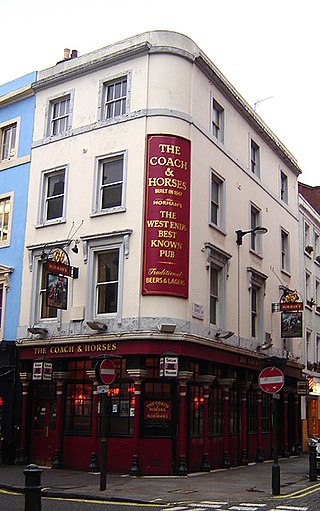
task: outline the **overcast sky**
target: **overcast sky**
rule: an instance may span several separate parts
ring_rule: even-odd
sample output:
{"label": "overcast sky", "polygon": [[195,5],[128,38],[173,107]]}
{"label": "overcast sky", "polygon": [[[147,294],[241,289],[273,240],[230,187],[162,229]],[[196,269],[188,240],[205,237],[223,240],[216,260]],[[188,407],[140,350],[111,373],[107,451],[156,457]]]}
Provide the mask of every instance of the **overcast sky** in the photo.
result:
{"label": "overcast sky", "polygon": [[173,30],[189,36],[208,56],[252,107],[258,100],[256,111],[296,158],[303,172],[299,180],[313,186],[320,184],[318,156],[320,107],[320,57],[319,0],[198,0],[194,1],[170,0],[121,0],[117,2],[108,0],[8,0],[1,0],[0,17],[0,85],[27,73],[50,67],[63,58],[63,48],[76,49],[81,55],[128,37],[150,30]]}

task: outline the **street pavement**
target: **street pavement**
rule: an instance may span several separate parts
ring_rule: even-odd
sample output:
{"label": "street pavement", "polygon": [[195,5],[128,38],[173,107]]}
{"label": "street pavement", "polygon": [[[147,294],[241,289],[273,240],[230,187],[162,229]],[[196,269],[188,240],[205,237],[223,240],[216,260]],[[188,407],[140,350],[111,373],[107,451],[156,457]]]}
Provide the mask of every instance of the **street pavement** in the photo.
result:
{"label": "street pavement", "polygon": [[[258,502],[272,496],[272,468],[273,462],[268,461],[261,463],[254,463],[229,469],[214,470],[207,473],[196,473],[185,476],[145,476],[135,477],[127,475],[107,474],[106,490],[100,491],[100,474],[81,471],[42,467],[41,480],[42,491],[43,495],[67,498],[81,498],[85,499],[143,503],[161,503],[213,501],[229,500],[241,502],[245,501]],[[287,458],[279,458],[280,474],[280,496],[288,496],[303,489],[311,488],[317,483],[309,481],[309,458],[306,454]],[[0,470],[0,488],[22,492],[25,484],[25,476],[23,472],[28,466],[12,465],[1,465]]]}

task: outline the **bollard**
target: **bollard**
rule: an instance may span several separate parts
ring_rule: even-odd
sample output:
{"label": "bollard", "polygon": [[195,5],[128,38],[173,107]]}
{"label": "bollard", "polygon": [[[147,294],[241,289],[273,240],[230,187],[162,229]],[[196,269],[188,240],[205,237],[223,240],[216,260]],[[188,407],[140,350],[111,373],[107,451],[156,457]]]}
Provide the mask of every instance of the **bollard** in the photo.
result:
{"label": "bollard", "polygon": [[316,442],[315,444],[314,442],[309,444],[309,481],[312,482],[317,481],[317,462],[316,457],[317,459]]}
{"label": "bollard", "polygon": [[25,478],[25,511],[41,511],[41,478],[42,470],[37,465],[31,464],[23,471]]}

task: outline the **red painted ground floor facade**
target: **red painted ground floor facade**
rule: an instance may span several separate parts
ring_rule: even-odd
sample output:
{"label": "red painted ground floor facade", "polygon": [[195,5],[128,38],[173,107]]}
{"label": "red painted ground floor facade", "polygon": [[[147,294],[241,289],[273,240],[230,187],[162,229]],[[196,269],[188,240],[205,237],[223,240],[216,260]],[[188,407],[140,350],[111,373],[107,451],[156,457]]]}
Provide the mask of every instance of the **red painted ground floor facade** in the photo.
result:
{"label": "red painted ground floor facade", "polygon": [[[272,395],[262,392],[258,384],[258,375],[266,362],[257,354],[248,354],[232,348],[215,347],[189,341],[159,340],[132,340],[110,341],[102,339],[91,341],[40,342],[36,345],[20,345],[19,350],[19,366],[22,397],[19,460],[60,467],[88,470],[98,470],[100,461],[101,427],[101,396],[98,392],[99,383],[95,371],[95,366],[100,357],[106,355],[114,360],[116,368],[116,378],[110,386],[107,401],[107,468],[109,472],[140,474],[184,474],[195,471],[234,466],[256,460],[261,461],[272,457],[273,449]],[[302,372],[297,366],[284,364],[285,384],[277,401],[279,453],[286,456],[299,452],[301,446],[299,397],[296,391],[296,383]],[[178,355],[179,367],[177,377],[160,377],[159,366],[160,356],[167,351]],[[53,361],[53,372],[51,381],[32,380],[33,363],[40,358]]]}

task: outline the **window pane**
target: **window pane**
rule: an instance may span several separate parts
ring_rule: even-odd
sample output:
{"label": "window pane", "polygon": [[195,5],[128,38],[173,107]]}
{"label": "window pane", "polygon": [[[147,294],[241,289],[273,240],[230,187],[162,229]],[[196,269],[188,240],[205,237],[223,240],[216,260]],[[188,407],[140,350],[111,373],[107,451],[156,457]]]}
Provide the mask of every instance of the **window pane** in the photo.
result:
{"label": "window pane", "polygon": [[1,140],[1,148],[0,155],[2,160],[8,159],[11,157],[15,156],[16,133],[17,124],[13,124],[9,126],[7,126],[1,130],[0,131],[0,135],[2,135]]}
{"label": "window pane", "polygon": [[126,106],[127,84],[127,79],[125,78],[115,83],[106,85],[106,101],[105,110],[107,119],[127,113],[126,112]]}
{"label": "window pane", "polygon": [[67,131],[70,111],[70,96],[51,102],[51,115],[50,119],[51,125],[51,135],[56,135],[61,133],[65,133]]}
{"label": "window pane", "polygon": [[112,313],[117,312],[118,290],[118,281],[119,259],[119,249],[115,250],[112,250],[98,255],[97,260],[97,305],[96,310],[97,314]]}
{"label": "window pane", "polygon": [[46,303],[47,291],[46,293],[47,281],[47,272],[45,263],[41,263],[41,277],[40,300],[40,319],[56,318],[57,316],[57,309],[53,307],[48,307]]}
{"label": "window pane", "polygon": [[9,227],[10,205],[10,198],[5,198],[1,200],[0,201],[0,242],[4,242],[7,241],[9,232]]}
{"label": "window pane", "polygon": [[47,179],[47,207],[46,220],[49,220],[62,217],[63,215],[64,192],[64,188],[65,172],[60,172],[49,176]]}
{"label": "window pane", "polygon": [[102,165],[101,206],[102,209],[108,209],[106,208],[121,206],[122,202],[122,192],[123,170],[123,156],[111,159],[103,163]]}

